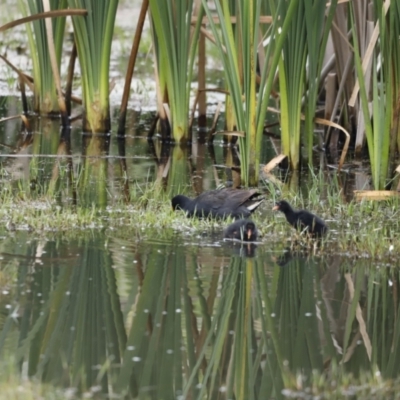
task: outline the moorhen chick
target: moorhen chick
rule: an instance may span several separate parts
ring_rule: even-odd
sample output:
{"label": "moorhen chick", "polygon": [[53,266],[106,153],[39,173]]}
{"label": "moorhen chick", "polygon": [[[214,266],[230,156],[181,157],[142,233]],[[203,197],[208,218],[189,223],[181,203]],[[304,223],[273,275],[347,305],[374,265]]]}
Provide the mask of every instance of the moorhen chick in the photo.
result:
{"label": "moorhen chick", "polygon": [[223,188],[204,192],[194,199],[191,199],[183,195],[178,195],[172,198],[172,206],[173,210],[184,210],[189,218],[193,216],[200,218],[210,217],[217,218],[223,218],[232,217],[236,219],[241,218],[247,218],[260,204],[264,200],[259,198],[260,194],[257,190],[249,190],[229,188]]}
{"label": "moorhen chick", "polygon": [[253,221],[245,219],[241,219],[236,221],[227,227],[224,231],[224,238],[233,239],[248,242],[253,242],[257,240],[258,236],[258,232],[255,224]]}
{"label": "moorhen chick", "polygon": [[320,237],[327,233],[328,229],[327,225],[322,219],[317,216],[306,210],[294,210],[288,202],[284,200],[279,201],[273,208],[274,211],[278,210],[284,213],[287,220],[293,227],[300,231],[306,231],[310,236],[315,237]]}

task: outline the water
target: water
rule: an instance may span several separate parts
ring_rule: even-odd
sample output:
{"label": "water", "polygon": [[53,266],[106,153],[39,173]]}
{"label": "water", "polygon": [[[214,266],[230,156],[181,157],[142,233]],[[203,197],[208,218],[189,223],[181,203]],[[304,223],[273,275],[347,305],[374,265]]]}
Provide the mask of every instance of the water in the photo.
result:
{"label": "water", "polygon": [[[220,231],[196,240],[186,239],[177,233],[173,241],[122,239],[117,233],[105,231],[88,232],[80,238],[61,234],[43,238],[27,232],[3,232],[0,239],[1,275],[0,308],[1,312],[0,351],[2,362],[13,360],[22,374],[85,396],[152,399],[195,398],[281,398],[294,393],[294,385],[300,393],[313,382],[312,377],[329,368],[332,379],[339,378],[339,365],[344,360],[343,370],[354,373],[356,377],[375,366],[385,378],[398,376],[399,368],[396,359],[398,340],[397,310],[398,274],[383,264],[337,257],[313,257],[306,253],[292,253],[280,247],[271,248],[267,242],[251,248],[222,242]],[[354,393],[363,389],[353,386]]]}

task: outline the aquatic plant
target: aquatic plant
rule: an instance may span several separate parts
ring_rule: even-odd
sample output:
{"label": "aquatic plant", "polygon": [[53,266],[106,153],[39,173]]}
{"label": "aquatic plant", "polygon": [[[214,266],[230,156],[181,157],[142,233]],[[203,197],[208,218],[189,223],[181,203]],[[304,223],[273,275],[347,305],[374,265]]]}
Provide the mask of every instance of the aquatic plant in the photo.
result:
{"label": "aquatic plant", "polygon": [[[227,0],[215,3],[219,24],[213,19],[213,14],[207,2],[202,0],[216,44],[220,51],[234,116],[239,143],[241,164],[241,175],[244,185],[257,185],[261,150],[261,140],[263,131],[265,115],[272,86],[275,68],[278,62],[278,57],[287,29],[290,23],[290,18],[285,19],[283,30],[278,34],[278,26],[275,22],[277,13],[272,16],[270,38],[280,37],[277,41],[271,40],[267,50],[266,59],[260,80],[260,88],[257,94],[257,55],[259,31],[257,29],[261,15],[261,2],[255,0],[244,2],[239,2],[236,11],[236,27],[234,32],[231,20],[231,11],[232,7]],[[278,1],[280,6],[283,1]],[[293,6],[288,7],[292,10]]]}
{"label": "aquatic plant", "polygon": [[[333,18],[336,12],[337,4],[337,0],[333,0],[328,3],[323,1],[315,0],[313,1],[304,1],[305,34],[307,43],[306,77],[305,91],[303,99],[305,119],[304,126],[304,137],[303,141],[306,148],[306,152],[305,156],[309,165],[312,165],[312,158],[315,130],[315,117],[320,89],[323,83],[324,78],[321,73],[324,63],[324,58],[327,52],[327,42],[331,29]],[[292,133],[288,132],[289,136]]]}
{"label": "aquatic plant", "polygon": [[[371,167],[373,185],[375,189],[384,189],[391,174],[390,161],[394,156],[399,137],[400,87],[400,62],[399,41],[400,7],[396,2],[389,6],[386,2],[378,0],[374,2],[376,17],[374,24],[375,31],[379,31],[379,42],[374,40],[376,36],[371,35],[368,52],[366,49],[362,58],[360,42],[366,40],[359,35],[366,34],[360,27],[361,21],[357,18],[353,5],[350,4],[350,17],[353,35],[355,65],[356,69],[360,92],[360,106],[364,124],[360,127],[365,130]],[[356,89],[354,98],[351,104],[355,104]]]}
{"label": "aquatic plant", "polygon": [[[326,44],[337,2],[315,1],[301,0],[297,4],[294,12],[293,21],[289,28],[287,38],[284,43],[282,54],[279,64],[279,84],[281,123],[282,153],[289,157],[291,169],[298,169],[300,165],[301,153],[301,142],[307,145],[307,154],[308,162],[312,164],[312,151],[314,140],[314,119],[320,83],[320,74],[326,49]],[[304,103],[306,126],[305,132],[301,135],[301,128],[302,112]],[[285,2],[279,21],[285,20],[289,3]],[[327,19],[324,18],[327,11]]]}
{"label": "aquatic plant", "polygon": [[72,17],[74,29],[74,36],[77,47],[78,57],[81,69],[81,74],[84,114],[83,128],[85,131],[100,132],[110,132],[109,90],[110,92],[109,78],[110,58],[112,38],[117,8],[118,4],[118,0],[68,0],[69,7],[88,9],[88,14],[86,18]]}
{"label": "aquatic plant", "polygon": [[[33,107],[34,111],[43,115],[47,115],[51,114],[56,115],[60,113],[56,89],[56,82],[53,75],[50,56],[48,38],[46,30],[46,24],[44,19],[34,20],[31,24],[26,24],[26,27],[30,52],[32,59],[34,86],[33,84]],[[55,53],[58,68],[59,70],[61,59],[64,39],[65,21],[65,17],[52,18]],[[24,15],[28,15],[27,6],[31,15],[38,14],[45,11],[42,0],[19,0],[18,3]],[[67,8],[67,0],[49,0],[50,10],[62,10]]]}
{"label": "aquatic plant", "polygon": [[[188,123],[189,109],[189,102],[195,53],[197,45],[203,12],[198,3],[194,7],[195,2],[191,0],[182,3],[175,0],[149,0],[154,35],[156,71],[158,86],[157,91],[160,116],[169,115],[162,110],[165,102],[168,104],[170,113],[170,125],[175,142],[185,142],[189,137]],[[194,30],[192,26],[192,18],[195,8],[198,9],[197,20]]]}
{"label": "aquatic plant", "polygon": [[[268,107],[275,102],[281,125],[281,148],[276,145],[276,152],[282,152],[288,156],[291,169],[299,168],[303,155],[306,163],[311,164],[316,135],[314,131],[315,122],[334,126],[347,135],[338,167],[342,166],[350,138],[355,142],[355,153],[358,157],[368,145],[374,188],[385,188],[393,176],[396,149],[400,144],[399,26],[400,4],[377,0],[369,3],[307,0],[238,1],[230,0],[215,1],[192,0],[179,7],[177,1],[145,0],[142,5],[123,94],[119,133],[123,134],[131,77],[148,4],[151,11],[150,23],[154,46],[158,111],[164,139],[170,137],[169,127],[175,142],[183,143],[190,139],[189,129],[192,125],[194,108],[189,122],[189,102],[196,55],[198,49],[199,91],[195,99],[202,103],[200,115],[204,116],[205,89],[205,38],[214,43],[214,56],[221,58],[228,96],[225,107],[228,132],[223,132],[226,137],[238,137],[240,165],[235,161],[235,169],[240,166],[242,185],[255,186],[259,184],[258,176]],[[68,0],[69,7],[78,7],[88,13],[87,17],[73,16],[74,37],[81,69],[84,112],[84,130],[96,132],[110,131],[109,98],[109,73],[110,51],[118,0],[97,2],[86,0]],[[27,112],[25,86],[34,90],[35,105],[40,100],[40,110],[58,110],[56,93],[62,98],[60,82],[51,73],[46,24],[38,18],[44,18],[42,3],[34,0],[18,0],[34,16],[33,28],[28,28],[35,74],[33,80],[8,61],[4,55],[0,56],[17,74],[23,96],[23,108]],[[54,32],[56,66],[53,71],[58,71],[63,41],[63,16],[75,10],[53,10],[51,27]],[[318,144],[340,151],[341,136],[329,133]],[[68,71],[67,98],[71,99],[73,68]],[[316,116],[325,110],[316,107],[324,97],[327,122]],[[334,47],[334,55],[325,63],[331,48],[328,39],[330,33]],[[51,8],[66,7],[66,0],[56,4],[53,0],[49,4]],[[322,87],[329,72],[327,90]],[[215,134],[215,123],[209,135]],[[224,165],[233,165],[229,159]]]}
{"label": "aquatic plant", "polygon": [[[304,91],[304,84],[307,42],[306,33],[306,22],[304,1],[297,1],[292,22],[288,30],[288,36],[284,43],[281,57],[279,63],[279,83],[281,122],[282,153],[289,157],[291,167],[298,170],[300,162],[300,134],[301,118],[302,98]],[[287,7],[283,7],[279,20],[284,21],[287,17]],[[288,6],[290,3],[283,3]]]}

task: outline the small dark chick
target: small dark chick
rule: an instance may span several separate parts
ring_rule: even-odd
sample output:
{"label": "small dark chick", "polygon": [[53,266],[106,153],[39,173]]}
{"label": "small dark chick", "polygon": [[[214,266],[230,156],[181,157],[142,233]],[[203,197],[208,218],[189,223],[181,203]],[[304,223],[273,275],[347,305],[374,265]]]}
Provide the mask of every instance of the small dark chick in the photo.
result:
{"label": "small dark chick", "polygon": [[284,213],[287,220],[293,227],[302,232],[305,231],[312,237],[320,237],[327,233],[328,229],[327,225],[322,219],[317,216],[306,210],[294,210],[288,202],[284,200],[280,200],[273,208],[274,211],[278,210]]}
{"label": "small dark chick", "polygon": [[233,239],[248,242],[253,242],[257,240],[258,236],[258,232],[255,224],[253,221],[245,219],[240,219],[227,227],[224,232],[224,238]]}

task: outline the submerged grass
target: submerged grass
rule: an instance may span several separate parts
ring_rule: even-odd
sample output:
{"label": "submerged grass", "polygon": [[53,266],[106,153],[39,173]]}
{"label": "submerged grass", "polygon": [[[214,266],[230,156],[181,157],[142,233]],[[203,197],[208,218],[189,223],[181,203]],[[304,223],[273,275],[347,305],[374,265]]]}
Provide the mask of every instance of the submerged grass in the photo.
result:
{"label": "submerged grass", "polygon": [[[399,200],[395,199],[379,202],[364,201],[360,202],[352,201],[346,203],[338,183],[334,181],[327,184],[326,177],[322,173],[313,177],[311,187],[301,194],[283,190],[267,194],[265,200],[253,216],[261,236],[261,243],[283,243],[292,248],[305,248],[321,255],[337,254],[345,256],[394,260],[400,251],[400,242],[398,238],[400,215]],[[104,208],[93,205],[89,207],[60,206],[55,200],[44,197],[32,200],[28,195],[16,196],[7,186],[1,191],[0,224],[10,230],[26,230],[42,234],[62,231],[70,235],[83,234],[88,230],[105,230],[118,231],[118,235],[139,239],[148,237],[166,239],[179,235],[193,239],[200,235],[215,233],[222,238],[222,231],[231,221],[186,218],[184,212],[176,212],[172,210],[169,196],[150,183],[144,187],[132,189],[130,203],[118,202]],[[330,229],[329,234],[317,245],[295,231],[287,222],[283,214],[271,211],[277,198],[285,198],[296,208],[306,208],[326,221]]]}

